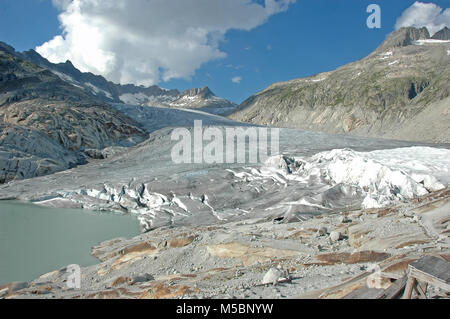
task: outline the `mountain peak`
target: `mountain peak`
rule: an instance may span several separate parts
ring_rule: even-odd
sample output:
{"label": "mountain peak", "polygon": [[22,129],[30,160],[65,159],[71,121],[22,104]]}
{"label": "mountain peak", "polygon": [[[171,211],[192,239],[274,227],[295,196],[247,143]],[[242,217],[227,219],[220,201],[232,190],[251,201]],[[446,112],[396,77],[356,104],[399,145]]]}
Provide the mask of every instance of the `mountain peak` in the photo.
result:
{"label": "mountain peak", "polygon": [[16,54],[16,52],[14,48],[6,43],[5,43],[1,41],[0,42],[0,50],[8,53],[14,55]]}
{"label": "mountain peak", "polygon": [[420,28],[408,27],[404,27],[390,34],[380,47],[376,51],[383,51],[394,48],[399,47],[403,47],[411,45],[416,41],[421,40],[426,40],[431,38],[429,31],[426,27]]}
{"label": "mountain peak", "polygon": [[444,27],[444,28],[433,35],[432,39],[437,40],[450,40],[450,29],[446,27]]}
{"label": "mountain peak", "polygon": [[215,94],[206,86],[201,87],[203,88],[195,88],[187,90],[186,90],[180,94],[183,96],[198,96],[205,99],[208,98],[215,97]]}

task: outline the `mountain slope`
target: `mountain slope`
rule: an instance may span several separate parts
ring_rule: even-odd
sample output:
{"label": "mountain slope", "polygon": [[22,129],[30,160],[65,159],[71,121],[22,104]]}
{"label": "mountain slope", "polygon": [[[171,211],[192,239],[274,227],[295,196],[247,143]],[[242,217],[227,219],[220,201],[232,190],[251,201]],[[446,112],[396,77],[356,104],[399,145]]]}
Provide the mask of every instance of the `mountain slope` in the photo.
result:
{"label": "mountain slope", "polygon": [[84,90],[69,84],[48,70],[16,56],[10,47],[0,46],[0,183],[49,174],[84,164],[92,149],[99,150],[111,146],[130,146],[142,142],[147,136],[137,123],[108,105],[100,101]]}
{"label": "mountain slope", "polygon": [[445,28],[433,35],[432,39],[439,40],[450,40],[450,29],[446,27]]}
{"label": "mountain slope", "polygon": [[19,58],[26,60],[50,71],[66,82],[83,90],[87,93],[104,102],[132,104],[144,106],[176,107],[181,108],[193,108],[198,109],[215,114],[223,115],[228,114],[238,106],[231,102],[216,96],[206,87],[193,89],[182,92],[175,90],[170,90],[161,88],[155,85],[148,87],[131,85],[133,84],[122,85],[107,81],[104,77],[90,73],[84,73],[75,68],[70,61],[56,64],[50,62],[35,51],[31,50],[20,53],[15,51],[12,47],[4,43],[0,42],[0,48],[9,53]]}
{"label": "mountain slope", "polygon": [[449,86],[450,72],[450,43],[445,41],[431,40],[427,29],[403,28],[390,35],[382,45],[369,56],[361,60],[344,66],[334,71],[320,74],[307,78],[274,84],[251,97],[241,104],[237,112],[233,113],[230,117],[236,120],[267,125],[325,131],[331,133],[347,133],[361,136],[395,138],[411,140],[438,142],[450,142],[450,90]]}

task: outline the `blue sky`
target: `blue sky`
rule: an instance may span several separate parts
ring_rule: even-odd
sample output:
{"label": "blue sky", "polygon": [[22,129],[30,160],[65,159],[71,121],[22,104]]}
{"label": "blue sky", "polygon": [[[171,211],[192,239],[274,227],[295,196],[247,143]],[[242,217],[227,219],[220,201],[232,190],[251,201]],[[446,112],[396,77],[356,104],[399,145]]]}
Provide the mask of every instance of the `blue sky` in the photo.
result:
{"label": "blue sky", "polygon": [[[403,0],[298,0],[285,11],[271,16],[267,22],[249,31],[231,30],[225,33],[225,40],[218,43],[220,51],[226,53],[226,57],[208,61],[198,68],[190,79],[172,79],[168,81],[161,81],[159,85],[166,88],[184,89],[206,85],[218,95],[238,103],[275,82],[308,76],[321,72],[332,70],[347,63],[363,58],[376,48],[394,28],[397,18],[415,1]],[[10,44],[20,51],[37,47],[61,33],[60,24],[57,17],[59,13],[50,0],[1,0],[0,11],[0,40]],[[367,16],[366,9],[371,2],[380,5],[382,12],[382,29],[369,29],[366,25]],[[449,8],[450,0],[436,0],[432,2],[443,8]],[[233,82],[233,78],[241,80]]]}

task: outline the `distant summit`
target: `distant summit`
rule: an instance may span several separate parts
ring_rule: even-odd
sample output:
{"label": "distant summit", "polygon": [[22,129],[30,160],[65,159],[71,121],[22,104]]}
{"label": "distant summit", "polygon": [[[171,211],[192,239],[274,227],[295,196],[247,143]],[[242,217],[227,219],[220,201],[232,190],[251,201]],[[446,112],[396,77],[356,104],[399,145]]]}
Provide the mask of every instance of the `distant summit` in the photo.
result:
{"label": "distant summit", "polygon": [[184,108],[195,109],[199,109],[206,112],[219,115],[227,115],[236,110],[237,105],[229,101],[216,96],[208,87],[205,86],[201,88],[197,88],[186,90],[179,94],[176,100],[169,103],[169,107]]}
{"label": "distant summit", "polygon": [[0,41],[0,50],[10,54],[15,55],[16,53],[15,49],[11,46],[5,43]]}
{"label": "distant summit", "polygon": [[427,40],[431,38],[430,34],[427,28],[424,27],[419,29],[411,27],[404,27],[390,34],[387,38],[377,50],[378,51],[383,51],[394,48],[399,47],[405,47],[411,45],[415,42],[419,40]]}
{"label": "distant summit", "polygon": [[215,96],[215,94],[206,86],[205,86],[201,88],[196,88],[183,91],[181,94],[183,96],[198,96],[202,98],[210,98]]}
{"label": "distant summit", "polygon": [[444,27],[444,28],[435,34],[432,38],[432,39],[437,40],[450,40],[450,29],[446,27]]}

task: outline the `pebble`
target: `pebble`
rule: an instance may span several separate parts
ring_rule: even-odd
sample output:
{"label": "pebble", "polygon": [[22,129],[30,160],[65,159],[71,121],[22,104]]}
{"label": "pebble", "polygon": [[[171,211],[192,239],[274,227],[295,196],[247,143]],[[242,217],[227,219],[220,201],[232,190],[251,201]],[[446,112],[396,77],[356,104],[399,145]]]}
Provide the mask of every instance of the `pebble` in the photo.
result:
{"label": "pebble", "polygon": [[8,294],[9,290],[10,289],[6,288],[1,290],[0,291],[0,298],[2,298]]}
{"label": "pebble", "polygon": [[350,219],[346,216],[340,216],[339,218],[339,222],[342,223],[349,223],[350,221]]}
{"label": "pebble", "polygon": [[151,275],[147,273],[148,274],[140,275],[132,277],[131,281],[134,283],[141,283],[150,281],[154,280],[154,277]]}
{"label": "pebble", "polygon": [[326,235],[328,231],[326,227],[323,227],[319,228],[319,229],[317,233],[318,236],[322,236]]}
{"label": "pebble", "polygon": [[15,292],[29,287],[29,284],[26,282],[13,282],[11,285],[10,291],[13,292]]}
{"label": "pebble", "polygon": [[342,237],[341,233],[336,231],[333,231],[332,233],[331,231],[330,238],[333,242],[335,242],[339,241]]}

